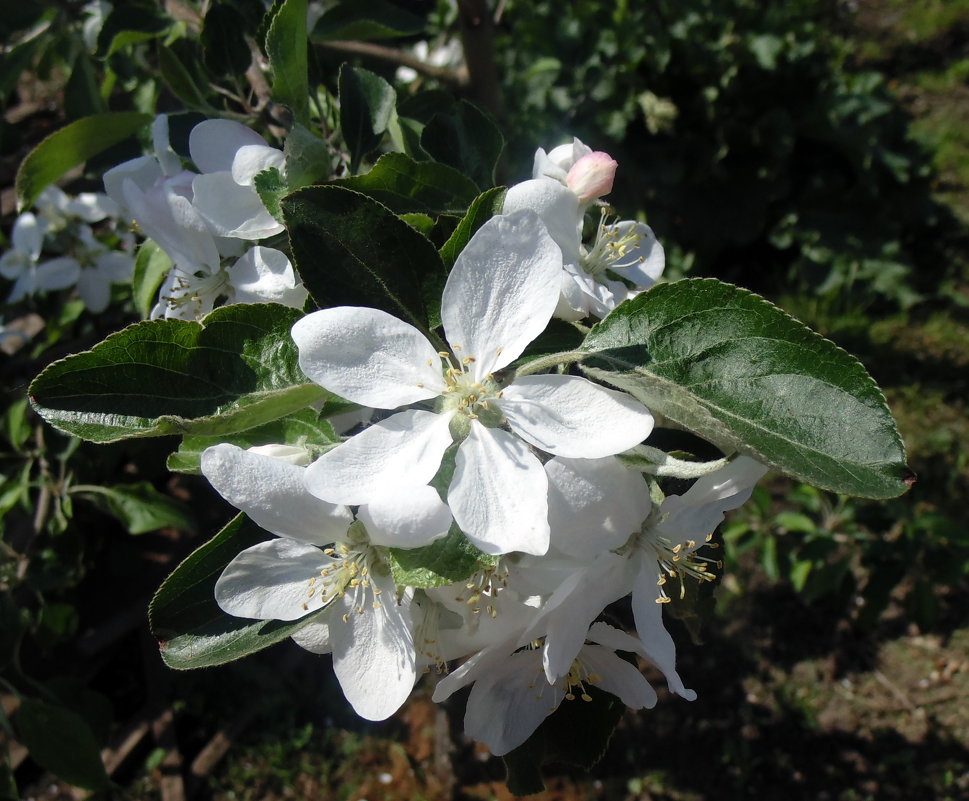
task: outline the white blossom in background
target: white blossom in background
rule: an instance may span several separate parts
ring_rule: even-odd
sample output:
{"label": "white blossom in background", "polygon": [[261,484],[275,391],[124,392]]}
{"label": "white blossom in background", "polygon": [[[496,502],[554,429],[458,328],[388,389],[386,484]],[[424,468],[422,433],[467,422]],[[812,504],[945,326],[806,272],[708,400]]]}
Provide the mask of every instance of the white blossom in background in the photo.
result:
{"label": "white blossom in background", "polygon": [[510,187],[504,200],[503,213],[511,213],[522,208],[536,211],[563,254],[563,269],[559,279],[561,297],[554,315],[567,320],[578,320],[590,316],[603,318],[620,303],[653,285],[665,269],[665,253],[653,232],[646,224],[634,221],[609,222],[604,212],[600,216],[591,242],[583,242],[583,225],[586,211],[591,201],[610,192],[617,164],[607,154],[593,151],[576,138],[572,144],[557,147],[547,154],[541,148],[537,151],[532,179]]}
{"label": "white blossom in background", "polygon": [[[411,49],[412,55],[425,64],[436,67],[458,70],[464,65],[464,51],[460,38],[452,36],[439,40],[433,45],[426,40],[416,42]],[[408,66],[402,65],[397,68],[395,75],[397,81],[404,84],[410,84],[419,79],[419,72]]]}
{"label": "white blossom in background", "polygon": [[441,317],[452,353],[441,353],[419,330],[385,312],[369,308],[339,307],[315,312],[298,321],[292,330],[302,370],[321,386],[354,403],[389,410],[434,401],[434,411],[409,407],[367,428],[324,455],[306,470],[307,488],[321,499],[350,504],[369,503],[384,490],[426,485],[437,472],[446,449],[458,439],[454,474],[447,492],[448,504],[459,528],[485,553],[545,553],[549,539],[546,474],[529,445],[551,454],[591,458],[619,453],[641,442],[652,430],[652,415],[634,398],[570,375],[528,375],[505,385],[494,374],[511,364],[546,326],[557,303],[556,280],[561,268],[561,254],[534,213],[527,211],[490,219],[470,240],[450,273],[442,296]]}
{"label": "white blossom in background", "polygon": [[27,297],[67,288],[75,284],[79,276],[79,266],[75,260],[68,258],[56,258],[39,263],[43,245],[43,239],[46,225],[31,212],[25,212],[18,216],[11,231],[11,248],[0,257],[0,275],[14,283],[7,301],[13,304]]}
{"label": "white blossom in background", "polygon": [[79,221],[85,223],[97,223],[120,215],[120,208],[110,197],[102,193],[84,192],[72,197],[55,185],[50,185],[41,192],[34,204],[38,214],[46,221],[46,231],[50,232],[62,230]]}

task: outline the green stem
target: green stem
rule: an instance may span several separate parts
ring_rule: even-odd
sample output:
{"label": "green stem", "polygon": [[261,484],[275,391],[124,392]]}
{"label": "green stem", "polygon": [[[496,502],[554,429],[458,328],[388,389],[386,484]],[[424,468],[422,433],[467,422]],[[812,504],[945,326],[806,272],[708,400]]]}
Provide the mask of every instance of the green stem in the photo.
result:
{"label": "green stem", "polygon": [[573,350],[548,355],[536,358],[519,367],[515,374],[515,379],[528,375],[544,371],[554,367],[580,362],[590,355],[588,351],[580,350]]}

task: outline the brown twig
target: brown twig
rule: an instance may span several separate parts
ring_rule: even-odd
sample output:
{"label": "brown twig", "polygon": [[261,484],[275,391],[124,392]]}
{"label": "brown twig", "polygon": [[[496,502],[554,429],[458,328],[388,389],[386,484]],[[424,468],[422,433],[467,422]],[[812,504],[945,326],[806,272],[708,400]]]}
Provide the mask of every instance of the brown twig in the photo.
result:
{"label": "brown twig", "polygon": [[470,98],[484,107],[498,120],[503,119],[503,110],[497,66],[494,55],[495,26],[487,0],[458,0],[460,27],[463,46],[469,77]]}
{"label": "brown twig", "polygon": [[465,68],[456,69],[429,64],[407,51],[366,42],[337,40],[320,43],[323,48],[336,51],[371,57],[390,63],[411,68],[416,72],[426,76],[454,86],[463,87],[469,85],[469,74]]}

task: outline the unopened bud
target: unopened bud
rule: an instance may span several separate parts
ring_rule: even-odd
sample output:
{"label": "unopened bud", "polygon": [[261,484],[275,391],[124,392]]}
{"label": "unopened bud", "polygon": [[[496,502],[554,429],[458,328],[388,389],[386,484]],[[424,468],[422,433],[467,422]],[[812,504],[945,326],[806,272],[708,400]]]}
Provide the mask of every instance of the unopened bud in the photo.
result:
{"label": "unopened bud", "polygon": [[584,202],[599,198],[611,192],[618,163],[605,152],[596,151],[582,157],[576,161],[567,174],[566,181],[567,186]]}
{"label": "unopened bud", "polygon": [[302,447],[280,444],[267,444],[269,445],[254,446],[247,449],[249,452],[270,457],[291,464],[299,466],[308,466],[312,461],[312,455],[308,449]]}

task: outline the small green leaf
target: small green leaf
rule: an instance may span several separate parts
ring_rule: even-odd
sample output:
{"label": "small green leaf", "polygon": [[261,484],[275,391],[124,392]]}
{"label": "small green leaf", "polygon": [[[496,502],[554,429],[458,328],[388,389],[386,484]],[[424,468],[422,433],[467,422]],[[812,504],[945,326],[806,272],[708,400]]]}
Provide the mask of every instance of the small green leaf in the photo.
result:
{"label": "small green leaf", "polygon": [[270,444],[287,444],[305,447],[318,456],[342,440],[334,432],[331,424],[312,409],[304,409],[290,416],[235,434],[228,435],[204,436],[197,435],[184,437],[179,449],[168,457],[167,468],[175,472],[199,474],[201,453],[208,447],[224,442],[244,448]]}
{"label": "small green leaf", "polygon": [[287,0],[273,7],[275,12],[266,34],[265,47],[273,75],[272,94],[274,101],[290,107],[296,121],[307,126],[309,119],[309,100],[307,37],[307,0]]}
{"label": "small green leaf", "polygon": [[137,309],[143,318],[148,318],[158,298],[158,291],[173,264],[170,258],[154,241],[149,239],[144,241],[139,249],[135,262],[135,267],[133,277],[133,298]]}
{"label": "small green leaf", "polygon": [[17,726],[20,740],[28,750],[33,760],[68,783],[89,790],[100,790],[109,786],[110,782],[104,769],[95,735],[85,721],[76,713],[64,707],[33,698],[24,700],[17,712]]}
{"label": "small green leaf", "polygon": [[450,270],[460,253],[477,230],[494,215],[501,213],[506,191],[504,187],[496,187],[486,191],[475,198],[470,205],[466,213],[451,236],[440,249],[440,254],[446,268]]}
{"label": "small green leaf", "polygon": [[469,177],[483,190],[494,186],[494,171],[504,146],[504,141],[499,128],[490,116],[469,102],[461,100],[447,112],[435,114],[424,128],[421,137],[421,147],[435,160],[453,167]]}
{"label": "small green leaf", "polygon": [[475,183],[456,170],[443,164],[432,162],[418,162],[403,153],[386,153],[374,165],[366,174],[335,180],[334,184],[363,193],[382,203],[396,213],[463,214],[478,194]]}
{"label": "small green leaf", "polygon": [[74,490],[78,492],[102,498],[110,512],[124,524],[130,534],[137,535],[163,528],[170,527],[191,532],[195,530],[195,520],[188,508],[181,502],[160,492],[147,482],[107,486],[86,486]]}
{"label": "small green leaf", "polygon": [[253,176],[253,184],[263,204],[269,212],[277,221],[282,222],[282,213],[280,205],[281,200],[289,193],[289,188],[285,179],[276,167],[271,167]]}
{"label": "small green leaf", "polygon": [[457,526],[453,524],[448,535],[426,546],[412,549],[390,549],[391,572],[397,586],[436,587],[464,580],[479,570],[496,565],[497,558],[483,553],[469,542]]}
{"label": "small green leaf", "polygon": [[30,396],[35,409],[54,427],[95,442],[108,442],[126,438],[190,433],[199,434],[236,433],[285,416],[327,397],[325,390],[309,381],[298,367],[298,354],[289,332],[301,312],[275,304],[244,304],[217,308],[200,323],[172,319],[140,322],[112,335],[89,351],[70,356],[49,366],[31,385]]}
{"label": "small green leaf", "polygon": [[339,76],[340,117],[341,131],[351,155],[351,172],[356,173],[363,158],[378,146],[396,115],[396,92],[390,84],[379,76],[367,70],[343,64]]}
{"label": "small green leaf", "polygon": [[312,184],[321,182],[329,177],[332,171],[333,155],[327,143],[314,134],[308,128],[296,122],[287,134],[284,145],[285,175],[291,191]]}
{"label": "small green leaf", "polygon": [[425,25],[423,19],[383,0],[356,0],[336,4],[329,8],[318,21],[312,33],[314,39],[335,40],[352,40],[363,41],[414,35],[423,32]]}
{"label": "small green leaf", "polygon": [[649,407],[729,452],[737,450],[809,484],[836,492],[875,498],[895,497],[906,491],[914,476],[907,467],[904,447],[881,391],[856,359],[754,293],[711,279],[690,279],[657,286],[618,307],[589,333],[582,346],[593,354],[581,368],[593,377],[627,390]]}
{"label": "small green leaf", "polygon": [[212,107],[183,58],[184,54],[178,54],[171,48],[160,44],[157,49],[158,53],[159,71],[162,79],[175,96],[190,109],[201,112],[209,116],[218,116],[218,111]]}
{"label": "small green leaf", "polygon": [[300,189],[282,200],[283,213],[290,236],[295,265],[309,293],[320,308],[341,305],[371,306],[382,309],[424,330],[435,325],[446,275],[439,256],[431,242],[381,204],[369,197],[338,186],[320,186]]}
{"label": "small green leaf", "polygon": [[228,3],[219,3],[209,8],[205,16],[203,28],[200,39],[204,50],[204,61],[209,70],[218,75],[240,75],[246,72],[253,58],[245,39],[247,31],[245,19],[240,12]]}
{"label": "small green leaf", "polygon": [[222,529],[214,538],[187,557],[165,581],[155,595],[149,608],[149,621],[153,634],[159,641],[162,659],[171,668],[184,670],[218,665],[241,658],[284,640],[324,612],[325,608],[292,622],[270,621],[257,621],[229,616],[218,607],[214,594],[215,583],[229,562],[245,549],[272,537],[240,513]]}
{"label": "small green leaf", "polygon": [[115,5],[105,19],[98,36],[98,54],[105,59],[128,46],[162,36],[170,29],[173,20],[164,14],[158,4],[149,0],[127,0],[127,2]]}
{"label": "small green leaf", "polygon": [[81,118],[45,138],[28,154],[19,167],[15,183],[19,209],[29,208],[44,189],[71,169],[133,134],[153,120],[151,115],[134,112],[113,112]]}

